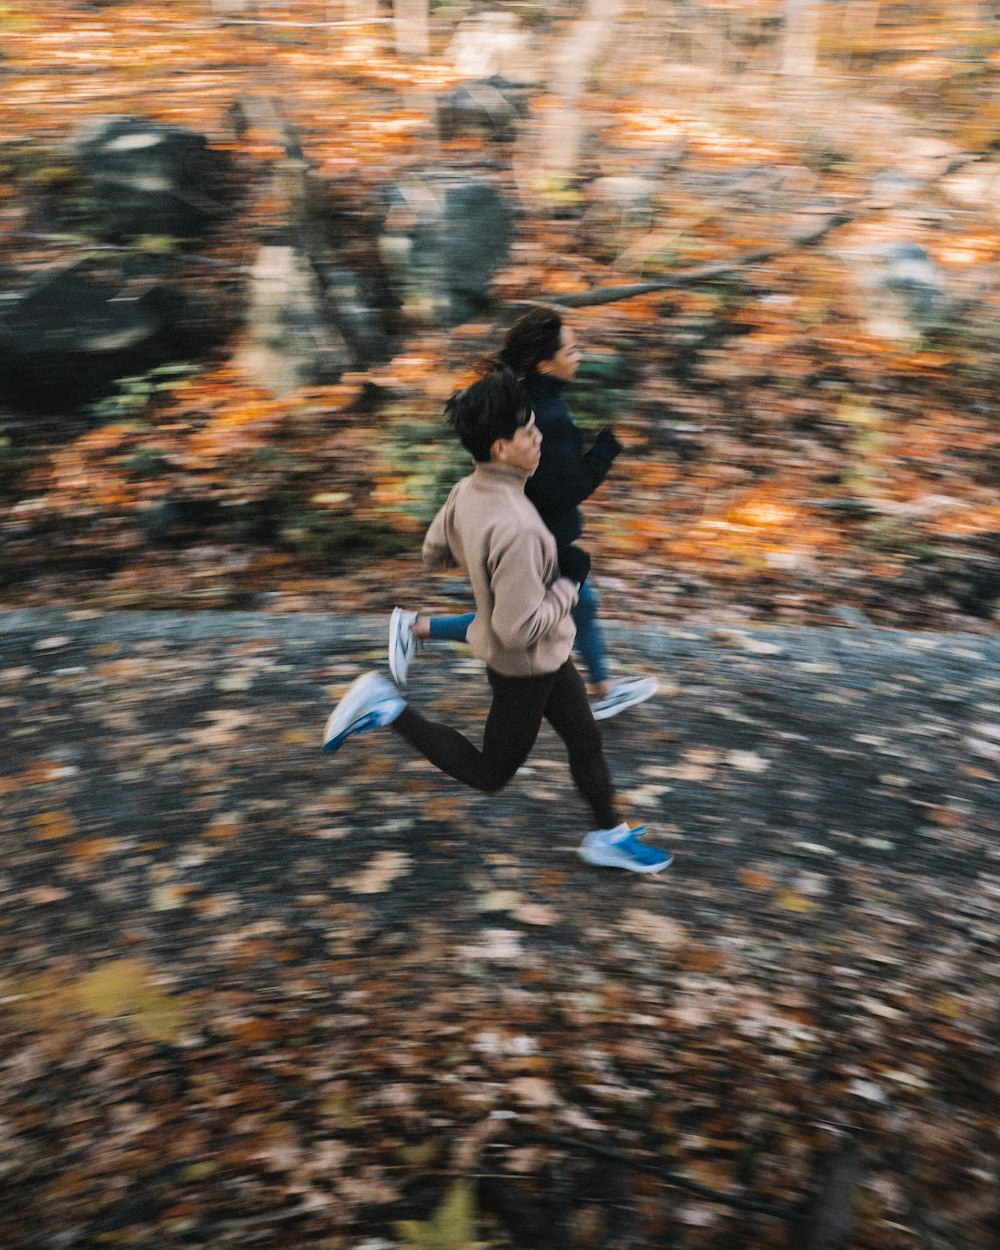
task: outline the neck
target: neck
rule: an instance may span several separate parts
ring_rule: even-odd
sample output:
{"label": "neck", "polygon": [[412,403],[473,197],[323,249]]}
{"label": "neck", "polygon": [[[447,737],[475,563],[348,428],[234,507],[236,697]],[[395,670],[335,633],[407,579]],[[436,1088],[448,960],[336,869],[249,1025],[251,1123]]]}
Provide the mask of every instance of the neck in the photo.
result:
{"label": "neck", "polygon": [[517,479],[524,483],[531,475],[530,471],[493,459],[488,462],[477,462],[476,467],[477,472],[493,473]]}
{"label": "neck", "polygon": [[561,380],[549,373],[545,373],[535,370],[527,375],[526,380],[531,387],[544,389],[547,388],[554,390],[561,389],[565,383]]}

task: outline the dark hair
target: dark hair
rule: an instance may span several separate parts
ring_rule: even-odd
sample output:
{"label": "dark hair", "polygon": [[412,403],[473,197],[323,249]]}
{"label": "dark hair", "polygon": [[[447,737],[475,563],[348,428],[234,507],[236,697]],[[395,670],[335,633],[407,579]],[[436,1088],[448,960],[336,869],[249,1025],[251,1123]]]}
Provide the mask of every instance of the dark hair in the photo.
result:
{"label": "dark hair", "polygon": [[496,439],[511,439],[518,428],[530,421],[532,408],[521,381],[510,369],[484,361],[489,370],[478,381],[451,396],[445,404],[445,415],[456,431],[462,444],[477,462],[487,463],[491,458],[491,449]]}
{"label": "dark hair", "polygon": [[517,374],[522,375],[536,368],[538,364],[555,356],[562,345],[561,335],[563,326],[563,318],[555,308],[538,306],[519,317],[505,335],[500,355],[504,362]]}

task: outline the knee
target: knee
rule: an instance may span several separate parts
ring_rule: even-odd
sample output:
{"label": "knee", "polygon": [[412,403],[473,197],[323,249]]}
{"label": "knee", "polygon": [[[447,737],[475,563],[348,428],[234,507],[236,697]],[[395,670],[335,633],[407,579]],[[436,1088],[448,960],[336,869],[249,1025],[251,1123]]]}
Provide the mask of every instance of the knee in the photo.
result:
{"label": "knee", "polygon": [[485,794],[492,795],[501,791],[509,782],[513,774],[508,772],[503,773],[489,772],[484,775],[480,780],[476,788]]}

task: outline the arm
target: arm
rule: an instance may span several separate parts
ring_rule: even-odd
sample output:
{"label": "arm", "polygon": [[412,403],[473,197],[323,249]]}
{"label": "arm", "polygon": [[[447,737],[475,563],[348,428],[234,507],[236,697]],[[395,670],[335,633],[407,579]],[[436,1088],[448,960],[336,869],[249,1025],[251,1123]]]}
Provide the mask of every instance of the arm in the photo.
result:
{"label": "arm", "polygon": [[545,555],[542,535],[534,532],[521,530],[511,535],[490,557],[489,572],[494,601],[492,616],[492,629],[507,650],[527,650],[566,618],[577,601],[577,587],[568,578],[560,577],[547,586],[542,577]]}
{"label": "arm", "polygon": [[539,510],[546,513],[559,512],[575,507],[589,497],[604,480],[622,447],[609,427],[600,432],[591,449],[581,455],[575,446],[573,438],[543,439],[541,459],[538,468],[526,485],[526,493]]}
{"label": "arm", "polygon": [[451,497],[434,518],[425,536],[422,549],[422,557],[425,566],[432,570],[445,569],[455,567],[458,562],[447,539],[447,517],[450,512]]}

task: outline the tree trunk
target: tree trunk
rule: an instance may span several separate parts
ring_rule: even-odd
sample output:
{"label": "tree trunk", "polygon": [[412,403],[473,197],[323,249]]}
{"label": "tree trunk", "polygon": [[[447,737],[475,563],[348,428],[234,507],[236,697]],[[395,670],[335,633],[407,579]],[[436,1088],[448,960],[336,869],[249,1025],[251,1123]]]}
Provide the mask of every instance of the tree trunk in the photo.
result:
{"label": "tree trunk", "polygon": [[375,21],[379,16],[379,0],[344,0],[344,20],[350,22],[356,22],[361,24]]}
{"label": "tree trunk", "polygon": [[810,77],[815,74],[817,59],[817,45],[819,30],[819,12],[816,0],[785,0],[785,29],[782,70],[787,75],[800,78]]}
{"label": "tree trunk", "polygon": [[557,49],[554,60],[551,90],[559,101],[542,131],[540,151],[541,179],[550,185],[557,185],[573,174],[578,167],[582,137],[582,120],[579,110],[579,99],[599,58],[607,53],[612,41],[614,25],[622,6],[622,0],[587,0],[584,13]]}
{"label": "tree trunk", "polygon": [[429,0],[393,0],[393,11],[396,51],[400,57],[423,57],[429,55]]}

